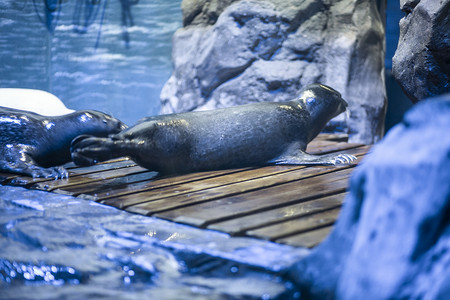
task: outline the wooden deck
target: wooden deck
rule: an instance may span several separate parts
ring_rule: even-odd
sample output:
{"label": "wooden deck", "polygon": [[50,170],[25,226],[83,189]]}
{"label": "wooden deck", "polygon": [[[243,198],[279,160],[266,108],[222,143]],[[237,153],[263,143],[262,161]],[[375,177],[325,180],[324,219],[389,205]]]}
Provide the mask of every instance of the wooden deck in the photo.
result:
{"label": "wooden deck", "polygon": [[337,217],[346,194],[349,176],[360,159],[368,152],[370,146],[346,143],[346,136],[327,135],[322,134],[308,145],[308,152],[315,153],[345,152],[357,156],[358,160],[353,165],[308,167],[302,166],[273,166],[204,172],[170,177],[157,177],[156,173],[140,167],[130,160],[124,159],[115,160],[89,167],[76,167],[72,164],[68,164],[69,178],[60,180],[37,179],[9,174],[0,173],[0,182],[4,185],[12,185],[75,196],[96,201],[135,213],[157,217],[202,228],[206,228],[225,232],[232,235],[254,237],[302,247],[313,247],[322,241],[330,231]]}

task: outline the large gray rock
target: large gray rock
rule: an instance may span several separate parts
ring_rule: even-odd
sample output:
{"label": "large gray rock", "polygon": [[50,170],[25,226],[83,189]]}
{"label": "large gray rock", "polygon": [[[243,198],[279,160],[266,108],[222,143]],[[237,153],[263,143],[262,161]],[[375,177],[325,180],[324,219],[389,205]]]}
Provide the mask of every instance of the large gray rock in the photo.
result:
{"label": "large gray rock", "polygon": [[342,0],[338,1],[324,0],[305,1],[301,0],[229,0],[225,1],[211,0],[184,0],[182,4],[185,27],[176,32],[173,39],[173,73],[161,92],[162,113],[167,113],[218,108],[252,102],[269,101],[285,101],[294,98],[301,87],[311,83],[319,82],[336,88],[350,104],[350,119],[343,114],[330,125],[347,128],[352,142],[373,143],[383,135],[386,98],[383,74],[384,62],[384,0]]}
{"label": "large gray rock", "polygon": [[315,249],[311,255],[297,263],[293,268],[291,274],[293,278],[301,287],[304,293],[314,299],[449,299],[450,285],[450,134],[450,93],[438,99],[428,100],[416,105],[412,110],[408,112],[402,123],[393,128],[356,169],[351,179],[350,192],[335,228],[327,240]]}
{"label": "large gray rock", "polygon": [[398,47],[393,58],[392,72],[394,76],[410,99],[415,103],[425,98],[450,92],[450,32],[449,28],[450,20],[450,0],[444,0],[440,1],[432,0],[400,0],[401,9],[406,13],[405,17],[400,20],[400,35]]}
{"label": "large gray rock", "polygon": [[223,11],[227,7],[233,2],[237,1],[239,0],[183,0],[181,6],[183,14],[183,26],[194,25],[213,25],[217,21],[218,17]]}

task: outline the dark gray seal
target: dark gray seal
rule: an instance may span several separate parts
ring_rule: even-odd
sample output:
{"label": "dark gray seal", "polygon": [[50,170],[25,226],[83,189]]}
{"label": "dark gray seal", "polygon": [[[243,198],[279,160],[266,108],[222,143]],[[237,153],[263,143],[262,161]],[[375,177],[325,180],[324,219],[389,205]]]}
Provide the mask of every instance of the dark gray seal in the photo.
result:
{"label": "dark gray seal", "polygon": [[318,135],[328,121],[345,110],[347,106],[340,93],[329,87],[319,84],[314,84],[303,89],[297,99],[283,103],[266,102],[213,110],[164,115],[145,118],[134,126],[118,134],[105,138],[98,138],[82,136],[73,141],[71,150],[73,161],[80,165],[89,165],[116,157],[127,156],[141,166],[151,170],[167,173],[181,173],[272,164],[330,165],[352,162],[356,157],[345,154],[313,155],[305,153],[307,144]]}
{"label": "dark gray seal", "polygon": [[100,112],[87,110],[74,112],[63,116],[44,116],[28,111],[0,107],[0,171],[28,175],[34,177],[51,177],[60,178],[67,177],[67,171],[62,167],[56,167],[71,160],[70,149],[71,141],[78,135],[87,134],[97,136],[106,136],[113,133],[117,133],[126,128],[122,122],[110,116]]}

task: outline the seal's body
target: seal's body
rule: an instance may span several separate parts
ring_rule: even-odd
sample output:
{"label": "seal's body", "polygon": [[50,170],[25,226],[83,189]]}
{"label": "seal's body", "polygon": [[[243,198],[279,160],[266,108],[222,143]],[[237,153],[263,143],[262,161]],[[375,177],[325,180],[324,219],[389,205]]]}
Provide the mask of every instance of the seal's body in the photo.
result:
{"label": "seal's body", "polygon": [[311,155],[304,152],[308,143],[319,133],[330,119],[344,111],[347,105],[338,92],[326,86],[315,84],[302,90],[299,97],[292,101],[280,103],[268,102],[244,105],[208,111],[191,112],[151,117],[144,119],[136,125],[118,134],[105,138],[79,137],[72,142],[72,157],[75,163],[82,165],[89,165],[96,162],[127,155],[142,167],[165,173],[180,173],[271,164],[328,164],[347,163],[353,160],[353,156],[344,154],[319,156]]}
{"label": "seal's body", "polygon": [[95,111],[79,111],[61,116],[43,116],[32,112],[3,107],[0,107],[0,171],[29,175],[35,177],[67,177],[67,171],[61,167],[54,167],[70,161],[70,143],[78,135],[87,134],[98,136],[106,136],[113,133],[117,133],[126,128],[122,122],[108,115]]}

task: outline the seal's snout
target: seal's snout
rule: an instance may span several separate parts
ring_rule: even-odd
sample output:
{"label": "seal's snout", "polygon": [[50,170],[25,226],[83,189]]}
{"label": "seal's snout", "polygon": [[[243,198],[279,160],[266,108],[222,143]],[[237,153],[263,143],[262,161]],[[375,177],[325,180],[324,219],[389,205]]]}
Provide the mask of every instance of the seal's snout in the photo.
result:
{"label": "seal's snout", "polygon": [[110,129],[111,133],[118,133],[128,128],[128,127],[126,124],[119,120],[115,118],[108,115],[106,115],[106,116],[103,120],[104,125],[108,128]]}
{"label": "seal's snout", "polygon": [[113,126],[116,127],[112,130],[112,134],[113,133],[115,134],[120,132],[128,128],[128,126],[124,123],[116,119],[115,118],[116,124]]}
{"label": "seal's snout", "polygon": [[128,128],[128,126],[120,120],[111,116],[107,115],[110,118],[105,118],[105,122],[111,127],[112,131],[115,131],[112,133],[118,133]]}
{"label": "seal's snout", "polygon": [[128,127],[125,123],[119,122],[119,131],[122,131],[128,128]]}

